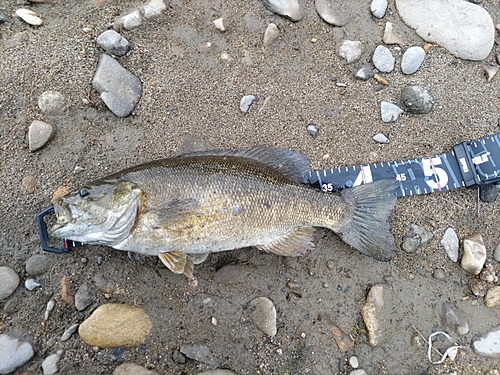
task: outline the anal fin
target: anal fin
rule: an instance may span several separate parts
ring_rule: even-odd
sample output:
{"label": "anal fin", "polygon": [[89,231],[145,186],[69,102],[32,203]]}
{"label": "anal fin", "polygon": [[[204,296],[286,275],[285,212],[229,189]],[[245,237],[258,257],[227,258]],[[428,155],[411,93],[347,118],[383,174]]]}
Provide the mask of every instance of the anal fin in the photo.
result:
{"label": "anal fin", "polygon": [[[177,274],[181,274],[185,272],[186,266],[188,262],[187,258],[186,253],[178,252],[167,252],[165,253],[160,253],[158,256],[165,266],[173,272]],[[192,262],[193,261],[189,260],[190,265],[192,269]]]}
{"label": "anal fin", "polygon": [[280,237],[274,239],[267,244],[256,246],[258,249],[284,256],[302,256],[315,247],[313,241],[314,227],[299,227],[291,232]]}

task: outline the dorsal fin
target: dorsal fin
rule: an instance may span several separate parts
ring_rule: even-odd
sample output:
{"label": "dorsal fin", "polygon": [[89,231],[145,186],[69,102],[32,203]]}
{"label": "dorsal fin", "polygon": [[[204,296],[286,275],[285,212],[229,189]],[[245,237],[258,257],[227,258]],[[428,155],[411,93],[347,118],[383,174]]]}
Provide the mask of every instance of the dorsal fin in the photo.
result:
{"label": "dorsal fin", "polygon": [[296,182],[302,182],[304,174],[310,171],[310,165],[306,156],[297,151],[286,149],[277,148],[265,145],[259,145],[248,149],[238,150],[215,150],[190,153],[181,155],[180,157],[209,156],[232,156],[248,158],[270,166],[280,171],[293,181]]}

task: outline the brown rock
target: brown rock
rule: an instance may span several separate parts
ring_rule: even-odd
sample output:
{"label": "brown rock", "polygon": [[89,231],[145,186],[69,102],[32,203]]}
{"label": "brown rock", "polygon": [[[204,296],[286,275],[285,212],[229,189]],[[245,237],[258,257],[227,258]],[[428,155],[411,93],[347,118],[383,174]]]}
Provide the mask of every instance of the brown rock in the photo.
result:
{"label": "brown rock", "polygon": [[102,348],[109,348],[122,346],[129,347],[133,347],[142,344],[152,328],[152,324],[149,318],[143,309],[127,304],[106,304],[98,307],[91,316],[82,323],[79,328],[79,334],[83,341],[92,346],[96,346]]}
{"label": "brown rock", "polygon": [[488,290],[485,297],[484,296],[484,300],[486,307],[493,307],[500,306],[500,286],[494,286]]}
{"label": "brown rock", "polygon": [[370,289],[364,306],[362,310],[362,316],[368,331],[369,343],[372,346],[376,346],[380,343],[382,336],[382,323],[384,302],[383,293],[383,284],[376,284]]}
{"label": "brown rock", "polygon": [[59,186],[54,192],[52,197],[51,202],[52,203],[59,198],[62,197],[70,192],[69,188],[66,186]]}
{"label": "brown rock", "polygon": [[131,362],[128,362],[124,363],[119,366],[114,370],[113,375],[157,375],[158,373],[154,371],[148,370],[142,366],[139,365]]}
{"label": "brown rock", "polygon": [[22,186],[26,189],[29,194],[33,194],[35,190],[37,185],[37,181],[35,177],[31,175],[27,175],[29,176],[24,177],[22,181]]}

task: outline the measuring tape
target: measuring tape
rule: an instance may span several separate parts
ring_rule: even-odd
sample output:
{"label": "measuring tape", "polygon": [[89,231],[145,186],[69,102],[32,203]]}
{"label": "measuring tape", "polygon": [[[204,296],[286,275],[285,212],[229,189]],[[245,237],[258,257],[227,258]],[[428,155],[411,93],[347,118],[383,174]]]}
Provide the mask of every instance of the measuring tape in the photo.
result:
{"label": "measuring tape", "polygon": [[396,192],[398,197],[417,195],[449,190],[462,187],[483,186],[500,182],[500,133],[468,142],[464,142],[453,147],[452,151],[444,154],[416,159],[388,162],[321,170],[309,172],[305,177],[303,183],[326,192],[337,192],[347,188],[358,186],[382,179],[393,179],[400,182],[400,187]]}
{"label": "measuring tape", "polygon": [[[451,152],[435,156],[394,162],[378,163],[314,171],[308,173],[304,178],[303,183],[311,187],[327,192],[338,192],[344,189],[366,184],[383,179],[392,179],[400,182],[400,187],[395,193],[400,197],[424,194],[464,187],[480,187],[500,182],[500,133],[468,142],[464,142],[453,147]],[[49,246],[46,224],[43,218],[55,209],[51,206],[37,215],[37,222],[43,251],[59,253],[67,252],[70,248],[83,245],[80,242],[64,240],[59,248]]]}

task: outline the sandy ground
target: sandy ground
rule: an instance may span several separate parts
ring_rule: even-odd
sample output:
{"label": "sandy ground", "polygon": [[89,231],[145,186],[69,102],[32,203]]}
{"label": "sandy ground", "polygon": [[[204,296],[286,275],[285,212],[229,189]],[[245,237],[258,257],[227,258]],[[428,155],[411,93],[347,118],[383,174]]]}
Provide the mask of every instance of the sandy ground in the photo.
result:
{"label": "sandy ground", "polygon": [[[407,77],[400,72],[401,56],[407,46],[423,45],[423,41],[399,19],[393,0],[383,21],[371,18],[368,1],[351,1],[352,19],[343,29],[325,24],[315,12],[313,0],[304,2],[305,18],[296,24],[268,12],[259,0],[242,1],[172,0],[163,15],[137,29],[122,33],[132,44],[132,53],[118,61],[143,81],[143,96],[130,117],[118,119],[106,108],[90,84],[101,51],[94,41],[117,17],[139,4],[135,1],[90,0],[60,1],[50,4],[29,4],[46,22],[42,27],[32,27],[15,18],[0,26],[0,181],[0,264],[15,268],[24,283],[26,259],[40,251],[34,215],[49,205],[53,191],[64,184],[74,189],[87,181],[141,162],[177,154],[183,135],[199,136],[219,148],[242,148],[262,143],[299,150],[308,156],[314,169],[366,163],[374,154],[379,162],[445,153],[458,143],[499,132],[499,77],[487,84],[480,64],[495,64],[496,45],[485,62],[462,61],[436,45],[431,49],[418,73]],[[446,228],[451,225],[461,238],[476,231],[482,234],[490,257],[498,241],[500,209],[498,203],[477,202],[477,190],[462,190],[400,199],[390,219],[397,244],[414,222],[434,232],[434,241],[413,255],[396,248],[393,262],[379,263],[356,252],[327,230],[318,230],[315,251],[300,259],[288,259],[250,249],[213,255],[195,270],[198,286],[189,285],[187,277],[172,274],[155,258],[138,258],[106,247],[86,246],[64,255],[51,255],[54,265],[42,278],[43,286],[31,292],[20,286],[0,307],[13,300],[15,313],[1,312],[0,332],[19,331],[31,339],[37,355],[15,373],[39,373],[42,360],[59,348],[67,350],[59,366],[64,374],[110,374],[119,363],[112,349],[96,350],[84,343],[76,334],[67,342],[58,342],[66,327],[85,318],[101,303],[122,302],[143,306],[155,325],[142,348],[125,349],[120,359],[131,360],[165,374],[195,374],[209,368],[190,359],[184,364],[175,363],[171,354],[183,343],[206,343],[221,361],[221,366],[240,374],[335,374],[348,356],[355,354],[368,374],[442,374],[455,370],[460,374],[482,373],[500,368],[497,361],[477,356],[470,347],[471,338],[499,324],[499,310],[486,308],[481,299],[472,296],[467,284],[470,276],[448,259],[438,242]],[[426,336],[440,328],[442,302],[451,301],[466,315],[471,332],[454,340],[462,345],[455,361],[433,366],[426,359],[427,346],[418,344],[412,325]],[[398,62],[394,73],[384,75],[390,85],[381,89],[376,81],[356,81],[352,73],[359,64],[370,62],[372,51],[380,44],[386,20],[391,22],[407,42],[399,52],[391,46]],[[396,123],[384,124],[380,117],[380,100],[400,104],[400,91],[408,84],[420,84],[430,91],[437,102],[429,115],[403,115]],[[376,348],[369,346],[361,311],[369,287],[384,282],[391,305],[385,322],[384,341]],[[106,275],[122,292],[107,299],[100,291],[93,305],[81,313],[61,302],[60,282],[66,274],[74,290],[97,275]],[[258,296],[270,297],[278,311],[278,332],[273,341],[264,336],[244,314],[249,301]],[[57,126],[57,136],[43,149],[33,153],[28,150],[27,129],[35,118]],[[46,117],[37,106],[38,96],[46,90],[60,91],[67,97],[68,111],[60,117]],[[244,265],[253,271],[239,284],[228,286],[213,281],[213,272],[228,264]],[[348,65],[335,53],[340,40],[362,40],[365,50],[360,62]],[[334,323],[353,336],[357,345],[347,353],[340,353],[330,328]],[[267,48],[262,45],[263,33],[269,22],[275,22],[281,29],[280,41]],[[259,98],[246,116],[239,112],[239,100],[249,93]],[[495,0],[484,0],[482,6],[500,23],[500,3]],[[9,16],[26,2],[1,0],[0,10]],[[31,174],[39,181],[34,193],[28,194],[20,181]],[[42,324],[46,303],[54,295],[57,305],[47,324]],[[221,17],[228,19],[228,30],[222,34],[213,27],[212,20]],[[370,138],[379,131],[390,135],[390,144],[379,145]],[[318,125],[319,135],[315,140],[305,132],[309,122]],[[440,266],[447,273],[444,280],[433,279],[432,271]],[[199,307],[205,295],[213,296],[214,307]],[[211,52],[198,52],[197,45],[212,42]],[[23,43],[11,47],[12,38],[22,32]],[[298,291],[286,287],[289,280],[299,284]],[[82,102],[89,94],[96,108]],[[93,35],[85,34],[83,27],[93,28]],[[84,168],[83,173],[73,173],[76,165]],[[220,59],[222,51],[231,56],[229,60]],[[348,88],[337,87],[335,81],[346,83]]]}

